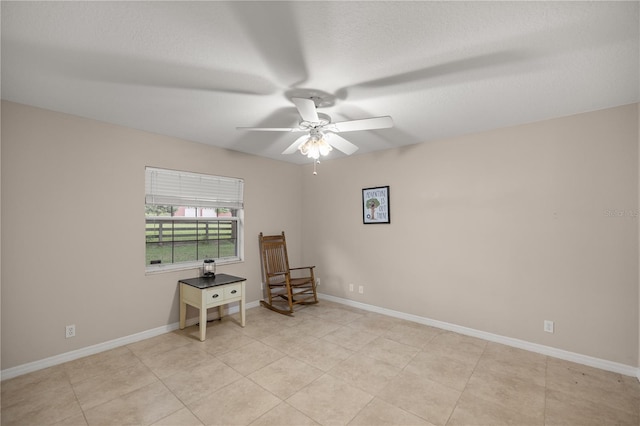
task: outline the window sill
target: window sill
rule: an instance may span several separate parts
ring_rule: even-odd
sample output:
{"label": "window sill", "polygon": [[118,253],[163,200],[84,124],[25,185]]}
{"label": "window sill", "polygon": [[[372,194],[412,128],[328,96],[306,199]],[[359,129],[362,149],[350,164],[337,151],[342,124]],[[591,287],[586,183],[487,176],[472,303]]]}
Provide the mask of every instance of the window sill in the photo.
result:
{"label": "window sill", "polygon": [[[201,269],[203,264],[201,260],[198,262],[192,262],[177,264],[154,265],[150,266],[146,266],[145,275],[151,275],[188,270]],[[232,259],[216,260],[216,267],[231,264],[242,263],[244,260],[237,258]]]}

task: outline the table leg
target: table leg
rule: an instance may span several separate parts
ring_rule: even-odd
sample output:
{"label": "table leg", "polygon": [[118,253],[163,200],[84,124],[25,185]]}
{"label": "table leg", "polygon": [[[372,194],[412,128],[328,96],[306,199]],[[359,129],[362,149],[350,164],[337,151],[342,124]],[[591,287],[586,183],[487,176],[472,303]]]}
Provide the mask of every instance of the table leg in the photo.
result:
{"label": "table leg", "polygon": [[219,319],[222,320],[222,319],[224,315],[224,305],[220,305],[218,308]]}
{"label": "table leg", "polygon": [[179,327],[180,329],[184,329],[186,324],[186,304],[183,300],[183,290],[182,285],[181,283],[180,290],[180,295],[179,316]]}
{"label": "table leg", "polygon": [[241,297],[240,304],[239,309],[240,307],[241,326],[245,328],[245,282],[242,282]]}
{"label": "table leg", "polygon": [[200,322],[199,326],[200,336],[200,341],[204,341],[206,337],[207,315],[207,309],[205,306],[201,306],[200,309]]}

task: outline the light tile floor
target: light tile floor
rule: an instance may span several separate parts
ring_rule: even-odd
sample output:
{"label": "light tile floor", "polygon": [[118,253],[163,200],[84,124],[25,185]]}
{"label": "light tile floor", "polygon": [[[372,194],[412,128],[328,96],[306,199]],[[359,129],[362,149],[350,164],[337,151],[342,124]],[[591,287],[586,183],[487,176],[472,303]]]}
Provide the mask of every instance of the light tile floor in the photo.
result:
{"label": "light tile floor", "polygon": [[245,329],[240,327],[237,314],[208,324],[207,339],[201,343],[195,326],[1,382],[1,425],[48,425],[352,425],[640,425],[640,385],[636,379],[430,327],[324,301],[317,305],[300,307],[294,317],[286,317],[260,307],[248,310]]}

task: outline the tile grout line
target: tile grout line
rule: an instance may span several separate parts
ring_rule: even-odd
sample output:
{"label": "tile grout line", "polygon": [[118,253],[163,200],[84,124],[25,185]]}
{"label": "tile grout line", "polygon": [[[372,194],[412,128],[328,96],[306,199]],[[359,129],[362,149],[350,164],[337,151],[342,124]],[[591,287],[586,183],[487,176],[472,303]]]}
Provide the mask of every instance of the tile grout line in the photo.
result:
{"label": "tile grout line", "polygon": [[488,346],[486,341],[481,353],[478,357],[472,370],[459,396],[445,423],[446,426],[451,419],[459,403],[461,398],[465,391],[471,378],[475,372],[476,369],[481,359],[484,355],[486,351]]}
{"label": "tile grout line", "polygon": [[[173,412],[168,414],[165,416],[155,420],[153,423],[155,423],[172,415],[184,408],[188,410],[200,421],[204,424],[201,419],[192,412],[182,399],[177,396],[166,384],[151,367],[146,364],[141,357],[140,357],[132,350],[126,345],[127,349],[137,358],[139,362],[143,365],[150,371],[169,393],[175,397],[184,407],[180,408]],[[172,348],[168,350],[161,353],[169,352]],[[135,390],[128,393],[128,394],[132,394]]]}
{"label": "tile grout line", "polygon": [[[66,370],[65,370],[64,374],[70,386],[75,398],[82,413],[84,419],[87,425],[89,425],[89,422],[87,418],[85,410],[82,406],[76,392],[76,390],[72,383],[70,378]],[[71,418],[73,416],[71,416],[67,418]],[[65,420],[67,419],[62,419]]]}
{"label": "tile grout line", "polygon": [[549,356],[545,356],[545,372],[544,381],[545,379],[544,386],[545,391],[544,394],[543,419],[543,424],[546,425],[547,419],[547,402],[549,391],[547,384],[548,371],[549,363]]}

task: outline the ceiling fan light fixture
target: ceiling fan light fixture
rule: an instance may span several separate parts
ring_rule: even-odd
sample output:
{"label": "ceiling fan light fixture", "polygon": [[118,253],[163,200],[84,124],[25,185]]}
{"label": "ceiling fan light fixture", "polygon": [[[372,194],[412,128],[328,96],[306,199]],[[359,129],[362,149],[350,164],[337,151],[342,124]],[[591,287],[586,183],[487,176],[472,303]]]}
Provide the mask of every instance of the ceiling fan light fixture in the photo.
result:
{"label": "ceiling fan light fixture", "polygon": [[333,149],[331,145],[330,145],[323,139],[321,139],[318,143],[319,150],[321,155],[323,156],[327,156],[332,149]]}
{"label": "ceiling fan light fixture", "polygon": [[309,138],[309,139],[299,146],[298,150],[304,155],[311,159],[318,160],[320,156],[324,156],[328,155],[333,148],[325,141],[323,136],[321,133],[317,134],[313,133]]}

